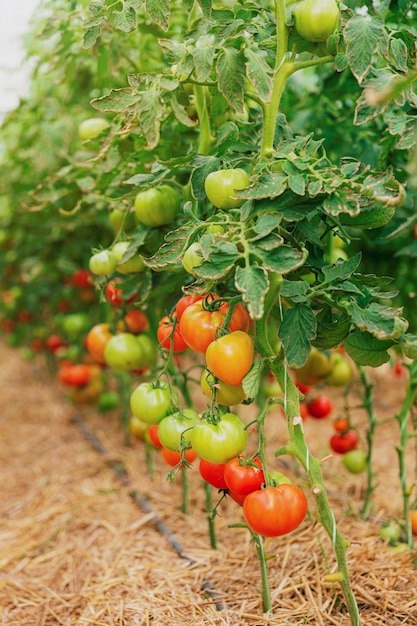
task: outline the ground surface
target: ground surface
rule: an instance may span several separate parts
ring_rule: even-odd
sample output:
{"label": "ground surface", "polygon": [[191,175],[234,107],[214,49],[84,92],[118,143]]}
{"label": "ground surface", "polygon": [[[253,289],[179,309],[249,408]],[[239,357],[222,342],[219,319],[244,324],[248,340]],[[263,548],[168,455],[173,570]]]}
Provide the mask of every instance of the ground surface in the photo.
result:
{"label": "ground surface", "polygon": [[[0,462],[2,470],[0,489],[0,613],[2,626],[103,625],[121,626],[284,625],[345,626],[350,625],[338,584],[326,582],[324,576],[336,570],[330,541],[316,520],[314,502],[310,501],[310,517],[291,535],[266,541],[274,613],[269,618],[263,614],[259,590],[260,576],[256,553],[246,529],[228,527],[243,520],[239,506],[231,501],[221,502],[215,524],[218,546],[214,551],[209,544],[204,492],[196,469],[186,473],[190,484],[189,515],[181,514],[182,480],[170,483],[166,480],[167,468],[156,452],[153,456],[154,474],[147,474],[145,448],[139,441],[129,448],[124,445],[117,415],[100,415],[90,409],[81,411],[69,405],[42,360],[29,363],[23,360],[18,351],[0,342]],[[364,477],[349,475],[334,456],[322,466],[338,528],[351,543],[348,554],[352,584],[360,612],[360,623],[367,626],[417,624],[417,573],[413,566],[415,551],[397,551],[378,538],[381,522],[402,514],[396,455],[397,425],[391,421],[378,428],[376,464],[379,482],[374,494],[374,506],[371,519],[363,522],[357,513],[363,495]],[[380,419],[394,415],[401,401],[405,385],[382,370],[376,376],[377,412]],[[329,421],[305,421],[305,433],[313,454],[325,457],[331,428]],[[272,464],[283,470],[272,452],[285,442],[285,422],[278,413],[268,416]],[[75,415],[94,433],[103,447],[87,439]],[[353,409],[354,420],[363,432],[366,426],[360,409]],[[285,470],[308,492],[303,476],[291,474],[291,466]],[[408,472],[413,480],[412,449]],[[359,402],[354,393],[350,400],[353,407]]]}

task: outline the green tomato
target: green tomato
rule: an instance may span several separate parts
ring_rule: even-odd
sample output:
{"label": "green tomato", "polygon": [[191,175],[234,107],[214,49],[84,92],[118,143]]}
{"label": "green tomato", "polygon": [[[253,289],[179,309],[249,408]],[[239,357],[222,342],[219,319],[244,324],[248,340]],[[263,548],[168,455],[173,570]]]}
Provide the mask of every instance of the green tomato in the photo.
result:
{"label": "green tomato", "polygon": [[143,261],[143,257],[139,254],[132,254],[125,260],[123,260],[130,246],[131,245],[129,241],[120,241],[113,245],[112,250],[117,259],[117,264],[116,269],[119,273],[124,274],[135,273],[144,271],[145,267]]}
{"label": "green tomato", "polygon": [[81,140],[84,141],[95,137],[102,133],[105,129],[109,127],[109,122],[102,118],[89,118],[80,123],[78,129],[78,133]]}
{"label": "green tomato", "polygon": [[199,457],[207,461],[215,463],[225,463],[234,457],[242,453],[246,446],[248,439],[248,433],[243,422],[237,415],[230,413],[226,413],[221,416],[217,422],[210,422],[206,420],[202,420],[195,426],[191,432],[191,445]]}
{"label": "green tomato", "polygon": [[66,315],[62,320],[60,325],[65,336],[70,339],[74,339],[78,338],[81,334],[87,331],[91,326],[91,321],[90,316],[86,313],[80,312],[78,313],[73,313]]}
{"label": "green tomato", "polygon": [[134,202],[135,214],[138,221],[143,224],[150,227],[157,227],[171,223],[177,215],[181,206],[181,198],[178,192],[172,187],[168,185],[162,185],[162,186],[139,192],[136,197]]}
{"label": "green tomato", "polygon": [[342,460],[343,464],[348,471],[354,474],[362,473],[366,469],[367,465],[367,457],[366,453],[362,450],[358,449],[352,449],[344,454]]}
{"label": "green tomato", "polygon": [[176,393],[172,398],[172,393],[166,383],[160,383],[158,387],[149,382],[143,382],[135,388],[130,397],[130,407],[134,415],[142,421],[148,424],[158,424],[163,418],[172,413],[173,405],[177,400]]}
{"label": "green tomato", "polygon": [[199,242],[194,242],[186,249],[182,258],[182,264],[186,272],[194,276],[196,275],[195,268],[200,266],[203,261],[203,258],[201,252],[201,246]]}
{"label": "green tomato", "polygon": [[239,167],[237,169],[219,170],[212,172],[206,177],[205,184],[205,191],[208,199],[214,206],[220,209],[225,209],[238,208],[243,204],[244,200],[235,196],[237,191],[245,189],[249,184],[249,177],[247,172]]}
{"label": "green tomato", "polygon": [[110,250],[103,250],[96,253],[91,256],[89,262],[89,268],[92,273],[96,275],[109,275],[113,273],[116,269],[117,265],[117,258],[115,254]]}
{"label": "green tomato", "polygon": [[143,355],[143,361],[142,368],[148,368],[153,366],[156,362],[158,354],[158,350],[157,346],[154,341],[147,333],[141,333],[136,336],[138,342],[141,347]]}
{"label": "green tomato", "polygon": [[333,34],[337,27],[340,17],[340,12],[336,0],[303,0],[294,8],[295,27],[299,35],[308,41],[315,42],[325,42]]}
{"label": "green tomato", "polygon": [[401,527],[396,523],[392,522],[392,523],[382,526],[379,532],[380,537],[384,540],[387,540],[389,544],[393,544],[397,542],[401,535]]}
{"label": "green tomato", "polygon": [[333,386],[346,386],[351,380],[353,375],[353,371],[351,363],[345,358],[342,354],[334,353],[331,358],[333,364],[330,373],[325,377],[325,381],[328,385]]}
{"label": "green tomato", "polygon": [[276,486],[280,484],[292,484],[292,482],[290,478],[289,478],[284,474],[280,472],[275,470],[272,470],[268,472],[268,478],[269,482],[272,486]]}
{"label": "green tomato", "polygon": [[115,391],[108,390],[110,391],[105,391],[101,393],[98,399],[97,404],[98,409],[102,412],[110,411],[116,409],[120,404],[120,395]]}
{"label": "green tomato", "polygon": [[200,421],[198,413],[193,409],[188,409],[186,408],[163,418],[159,423],[158,428],[158,437],[162,445],[172,451],[180,451],[183,443],[190,442],[192,430]]}
{"label": "green tomato", "polygon": [[104,351],[104,358],[107,365],[112,369],[116,371],[126,372],[134,370],[143,369],[145,360],[143,349],[136,335],[126,333],[118,333],[112,336],[106,343]]}

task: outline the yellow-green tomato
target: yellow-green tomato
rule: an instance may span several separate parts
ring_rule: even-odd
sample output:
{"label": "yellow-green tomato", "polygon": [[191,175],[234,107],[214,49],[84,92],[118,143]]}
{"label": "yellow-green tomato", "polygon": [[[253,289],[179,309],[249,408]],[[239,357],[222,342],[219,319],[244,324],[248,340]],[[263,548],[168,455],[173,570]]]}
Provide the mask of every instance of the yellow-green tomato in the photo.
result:
{"label": "yellow-green tomato", "polygon": [[200,420],[198,413],[194,409],[186,408],[163,418],[158,425],[158,437],[163,446],[173,451],[180,451],[182,446],[190,443],[192,429]]}
{"label": "yellow-green tomato", "polygon": [[339,7],[336,0],[303,0],[296,5],[294,11],[295,27],[299,35],[308,41],[315,42],[325,42],[333,34],[337,27],[339,21],[340,15]]}
{"label": "yellow-green tomato", "polygon": [[103,118],[89,118],[80,123],[78,130],[79,137],[83,141],[93,138],[97,136],[109,127],[109,122]]}
{"label": "yellow-green tomato", "polygon": [[217,403],[226,406],[232,406],[240,404],[246,399],[246,395],[241,384],[236,386],[224,382],[215,378],[209,370],[204,369],[200,381],[202,391],[207,397],[212,398],[215,389],[215,399]]}
{"label": "yellow-green tomato", "polygon": [[143,224],[150,227],[157,227],[171,223],[175,218],[180,210],[181,202],[180,194],[170,185],[161,185],[160,187],[152,188],[139,192],[136,197],[134,202],[135,214],[138,221]]}
{"label": "yellow-green tomato", "polygon": [[247,172],[240,168],[225,170],[219,170],[212,172],[206,177],[205,184],[205,191],[208,199],[214,206],[220,209],[227,209],[238,208],[243,204],[244,200],[236,196],[236,192],[245,189],[249,184],[249,177]]}
{"label": "yellow-green tomato", "polygon": [[136,335],[129,333],[117,333],[110,338],[107,342],[104,349],[104,358],[107,365],[112,369],[116,371],[126,372],[143,368],[145,359],[144,351]]}
{"label": "yellow-green tomato", "polygon": [[117,265],[117,258],[115,254],[110,250],[103,250],[96,253],[91,256],[89,262],[89,268],[92,273],[96,275],[109,275],[113,273],[116,269]]}
{"label": "yellow-green tomato", "polygon": [[195,268],[200,266],[203,261],[201,250],[201,246],[199,242],[194,242],[186,249],[182,258],[182,264],[186,272],[194,276],[196,275]]}
{"label": "yellow-green tomato", "polygon": [[130,246],[130,241],[120,241],[115,244],[112,248],[112,252],[116,257],[118,262],[116,268],[119,273],[123,274],[136,273],[144,271],[145,266],[143,262],[143,257],[139,254],[134,254],[130,256],[127,260],[122,260]]}

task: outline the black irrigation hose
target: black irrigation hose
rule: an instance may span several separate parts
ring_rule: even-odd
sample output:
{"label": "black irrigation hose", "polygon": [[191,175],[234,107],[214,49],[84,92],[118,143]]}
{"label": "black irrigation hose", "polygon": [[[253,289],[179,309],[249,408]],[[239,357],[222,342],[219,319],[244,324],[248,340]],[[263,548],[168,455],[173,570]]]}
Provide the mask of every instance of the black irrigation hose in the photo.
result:
{"label": "black irrigation hose", "polygon": [[[190,566],[198,564],[194,560],[186,555],[183,547],[174,534],[155,512],[152,507],[147,498],[133,489],[128,492],[132,499],[145,513],[152,514],[152,521],[157,531],[167,538],[169,543],[179,557],[187,561]],[[79,415],[73,415],[70,421],[80,429],[95,451],[104,456],[108,456],[108,452],[96,435],[92,432]],[[224,610],[226,607],[220,595],[208,579],[204,578],[201,589],[214,601],[216,609],[220,611]],[[107,464],[128,488],[133,482],[132,481],[126,469],[121,461],[113,460],[108,460]]]}

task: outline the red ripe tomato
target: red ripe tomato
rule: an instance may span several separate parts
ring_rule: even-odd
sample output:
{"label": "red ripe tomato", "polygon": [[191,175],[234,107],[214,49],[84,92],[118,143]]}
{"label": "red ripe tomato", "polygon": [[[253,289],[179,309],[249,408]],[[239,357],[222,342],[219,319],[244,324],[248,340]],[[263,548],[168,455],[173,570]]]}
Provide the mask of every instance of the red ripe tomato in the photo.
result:
{"label": "red ripe tomato", "polygon": [[173,319],[168,316],[164,316],[159,323],[157,331],[157,339],[163,349],[170,350],[172,348],[173,352],[176,353],[185,351],[188,347],[182,336],[178,326],[178,323]]}
{"label": "red ripe tomato", "polygon": [[227,489],[227,487],[224,476],[224,471],[226,464],[222,463],[215,463],[208,461],[204,459],[200,459],[199,467],[199,471],[202,478],[209,484],[219,490],[223,490]]}
{"label": "red ripe tomato", "polygon": [[108,282],[105,288],[105,292],[108,302],[114,306],[121,306],[127,303],[130,303],[134,301],[136,297],[136,294],[134,294],[129,297],[125,297],[123,289],[117,286],[121,279],[115,278]]}
{"label": "red ripe tomato", "polygon": [[126,314],[123,319],[124,323],[129,331],[134,334],[138,334],[148,329],[149,327],[149,321],[146,315],[142,310],[138,309],[130,309]]}
{"label": "red ripe tomato", "polygon": [[178,321],[180,320],[183,313],[187,307],[203,299],[207,296],[203,295],[185,295],[178,300],[175,309],[175,313]]}
{"label": "red ripe tomato", "polygon": [[[161,452],[162,457],[167,464],[173,467],[179,464],[181,460],[181,453],[179,452],[173,451],[166,448],[162,447]],[[192,448],[191,448],[185,452],[184,459],[190,463],[194,462],[198,456]]]}
{"label": "red ripe tomato", "polygon": [[67,385],[73,387],[81,387],[85,385],[90,381],[91,377],[90,367],[85,364],[73,364],[63,363],[59,370],[59,379],[62,384]]}
{"label": "red ripe tomato", "polygon": [[[224,322],[230,306],[227,302],[223,302],[217,306],[212,304],[219,299],[219,295],[210,293],[204,299],[196,302],[187,307],[183,313],[180,320],[180,331],[183,338],[187,345],[197,352],[201,353],[205,353],[208,347],[217,337],[219,329]],[[240,302],[234,308],[228,328],[231,331],[241,330],[247,332],[250,326],[250,319],[247,310]],[[208,308],[210,304],[214,306],[216,310],[211,310]]]}
{"label": "red ripe tomato", "polygon": [[333,421],[333,427],[336,432],[340,433],[344,433],[348,431],[350,427],[349,424],[349,420],[346,418],[338,418]]}
{"label": "red ripe tomato", "polygon": [[88,270],[84,269],[77,269],[73,274],[71,278],[71,284],[77,288],[81,289],[90,288],[93,286],[92,274]]}
{"label": "red ripe tomato", "polygon": [[238,494],[233,492],[229,490],[228,493],[228,494],[235,502],[241,506],[243,505],[245,498],[246,500],[246,495],[242,494]]}
{"label": "red ripe tomato", "polygon": [[333,410],[333,404],[330,398],[324,394],[318,396],[306,404],[308,411],[309,415],[314,418],[318,419],[325,418],[329,416]]}
{"label": "red ripe tomato", "polygon": [[302,490],[296,485],[283,483],[276,486],[269,486],[263,489],[254,491],[246,496],[243,505],[243,512],[246,522],[251,530],[256,533],[265,537],[274,537],[283,535],[291,532],[301,524],[305,517],[307,511],[308,505],[306,497]]}
{"label": "red ripe tomato", "polygon": [[150,424],[147,428],[147,434],[150,442],[155,448],[159,448],[160,449],[163,447],[159,439],[158,432],[158,424]]}
{"label": "red ripe tomato", "polygon": [[226,463],[224,471],[224,479],[229,490],[235,494],[246,495],[256,490],[259,490],[264,483],[265,479],[261,460],[258,458],[246,459],[242,456],[238,456],[233,458]]}
{"label": "red ripe tomato", "polygon": [[306,396],[309,392],[311,388],[311,385],[308,385],[300,382],[296,382],[295,384],[296,386],[303,395]]}
{"label": "red ripe tomato", "polygon": [[60,348],[65,347],[68,345],[66,341],[60,336],[56,334],[51,334],[46,340],[46,346],[51,352],[55,352]]}
{"label": "red ripe tomato", "polygon": [[250,370],[253,364],[254,356],[254,347],[251,337],[245,332],[238,330],[221,337],[210,343],[206,351],[206,364],[211,373],[222,381],[230,385],[237,386],[241,384],[243,379]]}
{"label": "red ripe tomato", "polygon": [[330,439],[330,446],[334,452],[339,454],[343,454],[349,451],[357,448],[359,443],[359,439],[356,430],[351,429],[344,433],[337,433],[333,435]]}

